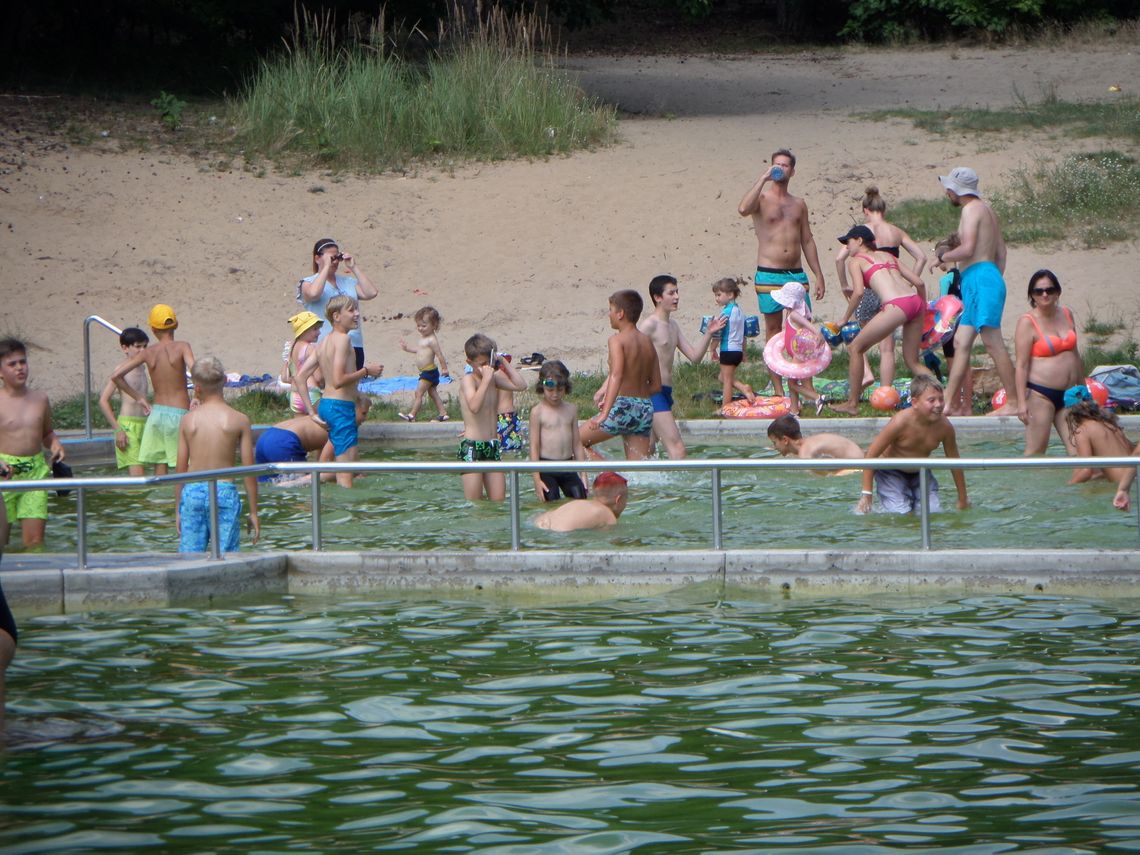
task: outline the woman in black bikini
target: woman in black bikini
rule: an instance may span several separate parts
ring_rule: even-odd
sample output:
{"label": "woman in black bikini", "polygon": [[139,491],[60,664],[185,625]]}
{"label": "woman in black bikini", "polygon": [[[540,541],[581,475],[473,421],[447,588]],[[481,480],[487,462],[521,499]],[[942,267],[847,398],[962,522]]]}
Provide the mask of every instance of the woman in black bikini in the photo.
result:
{"label": "woman in black bikini", "polygon": [[1083,364],[1077,345],[1077,333],[1072,311],[1060,305],[1061,285],[1052,271],[1043,268],[1030,277],[1027,293],[1031,310],[1018,319],[1015,334],[1015,371],[1017,414],[1026,427],[1025,456],[1043,454],[1048,444],[1051,428],[1055,428],[1069,454],[1074,453],[1064,406],[1064,393],[1070,386],[1083,382]]}

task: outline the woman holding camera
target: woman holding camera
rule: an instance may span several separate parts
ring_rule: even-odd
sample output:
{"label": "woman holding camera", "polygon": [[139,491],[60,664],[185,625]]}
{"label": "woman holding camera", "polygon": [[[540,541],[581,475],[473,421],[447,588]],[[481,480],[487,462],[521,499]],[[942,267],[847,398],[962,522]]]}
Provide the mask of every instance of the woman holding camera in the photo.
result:
{"label": "woman holding camera", "polygon": [[[313,247],[313,275],[299,280],[297,292],[297,301],[324,321],[327,303],[336,295],[347,295],[360,302],[371,300],[378,296],[378,290],[366,274],[356,266],[354,257],[348,253],[342,253],[336,241],[330,238],[321,238]],[[349,333],[349,339],[354,349],[357,369],[364,366],[364,348],[360,325]],[[324,323],[319,340],[324,339],[332,325]],[[342,262],[350,275],[339,274],[338,270]]]}

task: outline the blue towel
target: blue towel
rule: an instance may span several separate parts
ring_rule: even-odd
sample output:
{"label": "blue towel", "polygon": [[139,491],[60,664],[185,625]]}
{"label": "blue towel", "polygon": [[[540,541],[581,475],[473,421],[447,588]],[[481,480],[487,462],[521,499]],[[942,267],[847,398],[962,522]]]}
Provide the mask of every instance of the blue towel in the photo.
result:
{"label": "blue towel", "polygon": [[[389,395],[399,391],[408,391],[416,389],[419,379],[418,374],[409,376],[385,377],[365,380],[358,383],[358,391],[372,395]],[[451,377],[441,377],[440,386],[451,382]]]}
{"label": "blue towel", "polygon": [[268,382],[273,380],[273,375],[266,373],[260,376],[255,376],[246,374],[242,374],[235,379],[228,376],[224,387],[231,388],[238,388]]}

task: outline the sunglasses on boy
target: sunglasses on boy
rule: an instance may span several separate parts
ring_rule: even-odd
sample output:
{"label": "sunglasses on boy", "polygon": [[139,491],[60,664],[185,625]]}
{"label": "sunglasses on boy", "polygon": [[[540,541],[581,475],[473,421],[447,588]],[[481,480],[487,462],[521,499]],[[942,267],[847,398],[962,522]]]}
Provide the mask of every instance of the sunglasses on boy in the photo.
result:
{"label": "sunglasses on boy", "polygon": [[1050,287],[1038,288],[1033,288],[1031,293],[1035,296],[1055,295],[1060,293],[1061,289],[1055,286],[1048,286]]}

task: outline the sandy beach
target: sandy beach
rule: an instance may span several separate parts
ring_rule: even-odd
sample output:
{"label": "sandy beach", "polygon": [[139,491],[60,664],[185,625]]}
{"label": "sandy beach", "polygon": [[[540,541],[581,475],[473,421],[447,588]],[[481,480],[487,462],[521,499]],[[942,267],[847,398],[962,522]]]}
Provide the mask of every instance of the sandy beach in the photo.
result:
{"label": "sandy beach", "polygon": [[[834,271],[835,237],[860,217],[858,199],[869,182],[878,185],[888,202],[942,195],[936,176],[961,163],[979,171],[983,190],[1002,186],[1012,170],[1074,151],[1103,149],[1106,141],[1049,134],[934,136],[897,120],[875,123],[851,117],[854,111],[892,107],[1011,106],[1019,94],[1034,101],[1051,86],[1062,100],[1109,99],[1108,86],[1136,84],[1137,51],[1113,49],[924,49],[912,51],[841,51],[761,57],[571,57],[568,63],[586,90],[620,106],[619,142],[608,148],[545,161],[475,164],[376,177],[264,174],[159,151],[122,150],[113,134],[78,147],[57,136],[6,130],[0,172],[0,258],[6,271],[4,332],[30,341],[33,383],[56,398],[83,391],[82,320],[94,313],[120,326],[141,325],[154,302],[172,304],[197,355],[218,355],[229,372],[277,374],[298,279],[311,272],[311,246],[320,236],[333,235],[379,286],[380,297],[363,305],[366,351],[394,376],[414,373],[397,340],[415,332],[409,315],[425,303],[435,305],[445,318],[439,337],[453,366],[462,366],[462,342],[475,331],[487,332],[507,351],[561,358],[575,371],[597,370],[605,363],[606,297],[620,287],[643,289],[654,274],[671,271],[682,282],[681,324],[692,330],[713,305],[709,284],[720,276],[749,274],[755,263],[755,238],[736,206],[777,147],[790,147],[800,160],[791,190],[807,200],[829,293],[816,312],[822,321],[843,311]],[[1045,266],[1057,271],[1077,318],[1135,318],[1140,307],[1133,278],[1140,255],[1134,242],[1097,249],[1068,248],[1050,253],[1019,245],[1009,252],[1006,333],[1010,337],[1030,272]],[[114,335],[94,328],[91,343],[96,391],[120,356]]]}

